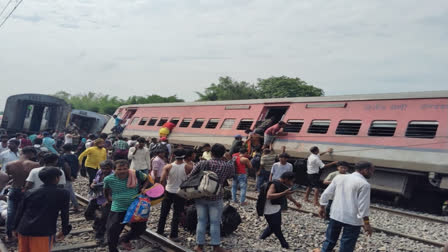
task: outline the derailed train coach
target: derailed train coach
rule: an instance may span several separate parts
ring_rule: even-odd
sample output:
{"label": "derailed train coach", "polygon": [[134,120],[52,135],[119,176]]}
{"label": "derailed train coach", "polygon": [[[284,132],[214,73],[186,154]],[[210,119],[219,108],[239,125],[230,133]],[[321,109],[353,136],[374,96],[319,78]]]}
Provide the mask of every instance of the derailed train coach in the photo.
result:
{"label": "derailed train coach", "polygon": [[66,127],[71,110],[71,106],[62,99],[53,96],[38,94],[21,94],[8,97],[0,127],[7,131],[8,134],[20,132],[36,133],[45,130],[63,131]]}
{"label": "derailed train coach", "polygon": [[62,99],[53,96],[40,94],[20,94],[8,97],[0,127],[0,134],[2,130],[8,134],[12,134],[20,132],[27,133],[36,133],[44,131],[55,131],[62,132],[70,125],[80,133],[84,135],[91,133],[97,134],[101,131],[111,116],[96,113],[91,111],[72,109],[70,105]]}
{"label": "derailed train coach", "polygon": [[[289,135],[278,137],[274,144],[274,149],[279,150],[282,145],[286,146],[288,153],[295,159],[303,159],[308,156],[310,147],[317,146],[322,150],[334,147],[334,154],[321,156],[326,161],[343,160],[353,164],[362,160],[374,162],[376,169],[375,175],[370,180],[373,189],[390,193],[407,198],[419,194],[436,196],[430,204],[441,204],[439,199],[448,200],[448,90],[435,92],[420,92],[318,97],[285,98],[273,99],[182,103],[132,105],[122,106],[114,113],[128,122],[123,134],[127,136],[136,135],[147,137],[158,137],[158,131],[165,122],[170,121],[175,123],[176,127],[169,137],[171,143],[190,145],[200,145],[204,143],[223,143],[229,148],[235,134],[244,135],[245,129],[253,129],[263,120],[274,117],[276,121],[282,120],[289,123],[285,130]],[[114,123],[112,119],[105,128],[104,132],[109,132]],[[330,171],[326,169],[321,176],[321,180]]]}

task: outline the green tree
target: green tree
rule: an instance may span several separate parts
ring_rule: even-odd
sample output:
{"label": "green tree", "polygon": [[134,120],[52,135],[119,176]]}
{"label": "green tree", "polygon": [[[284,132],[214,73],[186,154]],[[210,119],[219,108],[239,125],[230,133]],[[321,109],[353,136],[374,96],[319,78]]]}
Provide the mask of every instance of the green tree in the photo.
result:
{"label": "green tree", "polygon": [[292,78],[284,76],[279,77],[271,77],[267,79],[258,79],[257,87],[259,98],[272,98],[295,97],[323,96],[325,92],[321,89],[308,84],[304,81],[299,78]]}
{"label": "green tree", "polygon": [[220,77],[218,84],[212,83],[203,93],[199,92],[195,92],[200,96],[199,101],[206,101],[227,100],[250,99],[254,99],[258,98],[256,89],[254,85],[246,82],[238,82],[233,80],[228,76],[226,77]]}
{"label": "green tree", "polygon": [[60,91],[53,95],[64,100],[68,103],[75,109],[87,110],[104,114],[113,114],[118,107],[122,105],[133,104],[159,103],[174,102],[183,102],[184,100],[180,99],[175,95],[167,97],[163,97],[158,95],[142,96],[132,96],[125,100],[121,99],[116,96],[112,96],[94,93],[90,92],[86,94],[80,94],[72,95],[64,91]]}

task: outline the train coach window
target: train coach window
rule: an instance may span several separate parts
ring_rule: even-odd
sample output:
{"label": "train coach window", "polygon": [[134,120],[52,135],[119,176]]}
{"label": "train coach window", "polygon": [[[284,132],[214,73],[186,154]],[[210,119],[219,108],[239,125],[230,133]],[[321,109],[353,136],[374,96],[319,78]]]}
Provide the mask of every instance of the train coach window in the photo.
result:
{"label": "train coach window", "polygon": [[159,118],[153,117],[149,120],[149,121],[147,125],[148,126],[154,126],[156,123],[158,119]]}
{"label": "train coach window", "polygon": [[192,127],[193,128],[201,128],[205,120],[206,119],[198,118],[200,119],[196,119],[193,124]]}
{"label": "train coach window", "polygon": [[440,124],[436,121],[411,121],[408,126],[406,132],[405,136],[407,137],[414,138],[434,138],[436,134],[438,128],[438,124]]}
{"label": "train coach window", "polygon": [[338,125],[338,126],[336,130],[336,134],[341,135],[358,135],[361,125],[361,121],[359,120],[341,120]]}
{"label": "train coach window", "polygon": [[181,118],[171,118],[170,122],[176,125],[177,125],[180,119]]}
{"label": "train coach window", "polygon": [[184,118],[180,124],[179,127],[187,127],[191,124],[189,123],[193,120],[190,118]]}
{"label": "train coach window", "polygon": [[396,129],[397,123],[396,121],[373,121],[370,127],[368,134],[370,136],[378,136],[389,137],[394,135]]}
{"label": "train coach window", "polygon": [[206,125],[205,128],[212,129],[216,128],[219,122],[219,119],[210,119]]}
{"label": "train coach window", "polygon": [[139,121],[140,118],[138,117],[134,117],[131,122],[131,125],[136,125]]}
{"label": "train coach window", "polygon": [[138,125],[145,125],[148,120],[148,117],[145,117],[141,119]]}
{"label": "train coach window", "polygon": [[328,130],[330,124],[330,120],[313,120],[309,128],[308,129],[308,133],[321,134],[326,134]]}
{"label": "train coach window", "polygon": [[235,122],[235,119],[229,118],[227,120],[226,118],[221,126],[221,129],[232,129]]}
{"label": "train coach window", "polygon": [[254,121],[253,119],[241,119],[241,120],[238,126],[237,125],[237,130],[243,130],[250,129]]}
{"label": "train coach window", "polygon": [[158,123],[157,126],[161,126],[167,122],[168,120],[168,118],[166,117],[162,117]]}
{"label": "train coach window", "polygon": [[293,119],[295,120],[289,120],[287,121],[287,125],[284,129],[283,131],[286,132],[292,132],[296,133],[300,132],[301,129],[303,125],[304,121],[305,120],[297,120]]}

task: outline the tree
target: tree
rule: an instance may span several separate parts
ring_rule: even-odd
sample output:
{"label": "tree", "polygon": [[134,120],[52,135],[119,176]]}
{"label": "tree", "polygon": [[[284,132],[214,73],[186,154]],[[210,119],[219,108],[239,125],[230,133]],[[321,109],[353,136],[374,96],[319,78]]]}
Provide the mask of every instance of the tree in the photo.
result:
{"label": "tree", "polygon": [[257,87],[259,98],[272,98],[295,97],[323,96],[324,92],[322,89],[309,85],[304,81],[299,78],[292,78],[284,76],[279,77],[271,77],[267,79],[258,79]]}
{"label": "tree", "polygon": [[220,77],[218,85],[213,83],[205,89],[204,93],[196,92],[199,96],[199,101],[231,100],[244,99],[274,98],[291,97],[318,96],[324,95],[324,91],[321,89],[308,84],[299,78],[292,78],[284,76],[278,77],[271,77],[267,79],[259,79],[256,85],[245,82],[244,81],[240,82],[232,80],[229,76],[225,77]]}
{"label": "tree", "polygon": [[60,91],[53,95],[64,100],[68,103],[75,109],[87,110],[104,114],[113,114],[118,107],[122,105],[133,104],[159,103],[174,102],[183,102],[184,100],[180,99],[175,95],[167,97],[163,97],[158,95],[142,96],[132,96],[125,100],[121,99],[116,96],[112,96],[94,93],[90,92],[86,94],[82,94],[72,95],[64,91]]}
{"label": "tree", "polygon": [[250,99],[257,99],[257,91],[254,85],[246,82],[238,82],[233,80],[228,76],[226,77],[220,77],[218,84],[212,83],[209,87],[205,89],[204,93],[196,92],[199,96],[199,101],[206,101],[227,100]]}

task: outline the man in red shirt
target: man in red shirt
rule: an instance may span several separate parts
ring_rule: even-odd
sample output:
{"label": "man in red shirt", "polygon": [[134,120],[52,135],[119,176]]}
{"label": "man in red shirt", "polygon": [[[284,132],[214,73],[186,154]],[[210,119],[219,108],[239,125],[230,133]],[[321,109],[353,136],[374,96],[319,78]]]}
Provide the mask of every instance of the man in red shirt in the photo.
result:
{"label": "man in red shirt", "polygon": [[247,156],[247,149],[243,148],[241,148],[239,152],[239,156],[238,156],[234,159],[235,161],[236,174],[233,178],[232,187],[232,199],[234,202],[238,202],[236,194],[237,192],[238,185],[239,185],[241,193],[241,205],[245,206],[248,202],[245,202],[247,186],[247,170],[245,169],[252,169],[252,165],[250,161],[246,156]]}
{"label": "man in red shirt", "polygon": [[167,122],[163,124],[161,129],[159,131],[159,136],[162,137],[167,137],[169,135],[176,125],[172,122],[170,121],[168,122]]}
{"label": "man in red shirt", "polygon": [[280,122],[270,127],[265,131],[264,136],[264,145],[269,145],[270,149],[272,149],[272,145],[274,141],[276,136],[283,136],[288,134],[285,132],[283,132],[284,127],[287,125],[285,122],[281,121]]}

